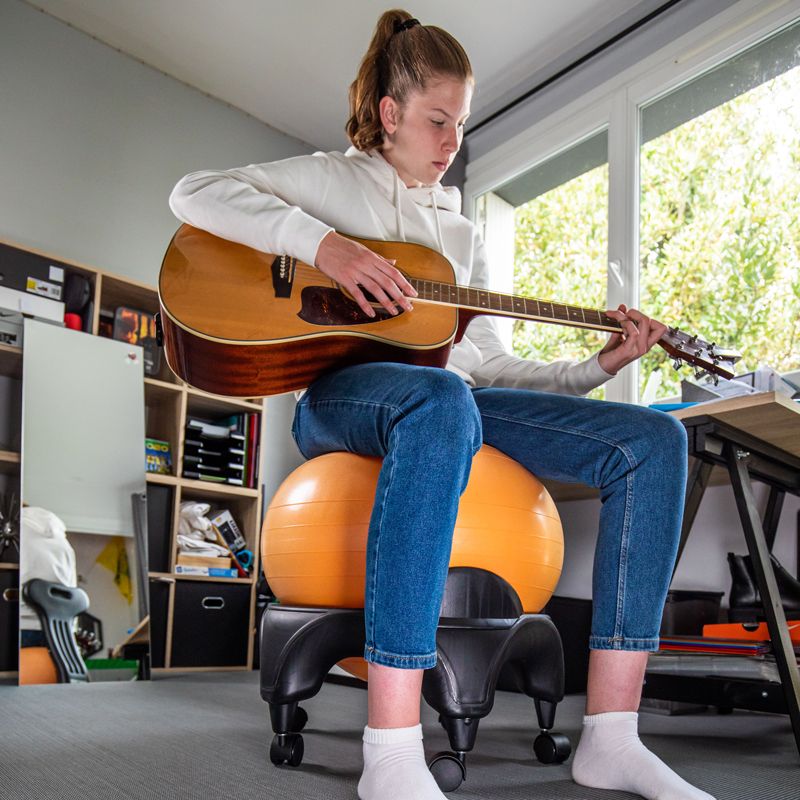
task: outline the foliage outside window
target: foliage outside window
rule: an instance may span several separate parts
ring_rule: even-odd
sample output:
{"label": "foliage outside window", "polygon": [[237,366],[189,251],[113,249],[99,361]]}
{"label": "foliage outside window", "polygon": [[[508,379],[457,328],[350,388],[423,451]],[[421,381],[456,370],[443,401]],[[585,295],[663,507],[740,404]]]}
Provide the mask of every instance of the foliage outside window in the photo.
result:
{"label": "foliage outside window", "polygon": [[[736,371],[745,372],[765,363],[783,372],[800,367],[800,118],[800,68],[795,68],[643,145],[640,156],[641,191],[640,276],[641,309],[652,316],[743,352]],[[642,387],[652,369],[663,373],[662,396],[679,394],[680,374],[673,371],[664,353],[653,351],[642,360]]]}
{"label": "foliage outside window", "polygon": [[[515,293],[590,308],[605,308],[608,235],[608,164],[603,164],[519,206],[515,211]],[[516,355],[546,361],[568,358],[582,361],[601,348],[607,338],[605,334],[585,329],[517,321],[514,325],[513,350]],[[604,387],[599,387],[589,396],[599,398],[605,396]]]}

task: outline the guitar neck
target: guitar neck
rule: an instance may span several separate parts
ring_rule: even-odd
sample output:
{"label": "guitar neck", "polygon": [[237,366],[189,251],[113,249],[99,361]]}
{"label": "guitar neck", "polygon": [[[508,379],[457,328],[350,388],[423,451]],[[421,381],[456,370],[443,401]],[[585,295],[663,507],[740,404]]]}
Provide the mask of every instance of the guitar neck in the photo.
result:
{"label": "guitar neck", "polygon": [[419,294],[413,301],[453,306],[480,314],[484,314],[565,325],[615,333],[621,331],[621,324],[602,311],[521,296],[438,282],[408,278]]}

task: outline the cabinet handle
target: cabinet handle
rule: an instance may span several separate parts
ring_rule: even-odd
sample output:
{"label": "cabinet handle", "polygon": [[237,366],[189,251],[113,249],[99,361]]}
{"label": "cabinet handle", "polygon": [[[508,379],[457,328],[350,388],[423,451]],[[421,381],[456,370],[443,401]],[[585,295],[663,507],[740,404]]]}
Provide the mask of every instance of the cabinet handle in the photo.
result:
{"label": "cabinet handle", "polygon": [[8,588],[3,591],[3,600],[10,602],[19,602],[19,590],[16,588]]}
{"label": "cabinet handle", "polygon": [[224,608],[225,604],[223,597],[204,597],[201,602],[202,607],[208,610],[220,610]]}

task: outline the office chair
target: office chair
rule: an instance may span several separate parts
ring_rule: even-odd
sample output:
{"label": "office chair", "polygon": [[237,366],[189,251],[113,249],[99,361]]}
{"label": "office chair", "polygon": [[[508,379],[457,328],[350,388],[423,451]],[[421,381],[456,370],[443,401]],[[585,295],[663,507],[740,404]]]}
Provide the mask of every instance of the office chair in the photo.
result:
{"label": "office chair", "polygon": [[74,618],[89,608],[89,596],[81,589],[39,579],[31,579],[22,586],[23,598],[28,605],[35,610],[40,620],[49,651],[55,665],[59,683],[80,683],[89,681],[88,671],[80,652],[72,627]]}
{"label": "office chair", "polygon": [[[561,572],[563,541],[560,521],[552,500],[537,479],[501,452],[484,445],[474,460],[468,486],[461,500],[437,634],[438,665],[424,673],[423,698],[438,714],[452,749],[433,755],[428,765],[442,791],[454,791],[466,777],[466,757],[475,744],[479,721],[491,712],[500,671],[505,668],[518,688],[534,701],[539,730],[532,747],[537,758],[546,764],[565,761],[571,750],[568,738],[553,731],[556,707],[564,695],[563,651],[559,634],[549,617],[538,613],[550,597]],[[366,540],[380,459],[345,453],[333,453],[315,458],[298,468],[278,490],[265,517],[261,545],[266,579],[280,602],[267,605],[260,624],[260,695],[268,703],[274,735],[269,754],[274,765],[299,766],[305,755],[301,731],[309,718],[299,702],[316,695],[333,664],[366,679],[366,663],[362,658],[365,639],[363,601]]]}

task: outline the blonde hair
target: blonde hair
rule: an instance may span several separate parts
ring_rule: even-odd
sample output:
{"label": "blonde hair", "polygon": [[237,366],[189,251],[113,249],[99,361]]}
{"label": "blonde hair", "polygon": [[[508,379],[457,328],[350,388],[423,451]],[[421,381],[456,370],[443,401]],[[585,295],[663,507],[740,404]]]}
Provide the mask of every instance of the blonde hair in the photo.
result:
{"label": "blonde hair", "polygon": [[471,65],[464,49],[456,39],[442,28],[420,24],[407,11],[395,9],[384,12],[379,19],[368,49],[362,60],[356,77],[349,89],[350,116],[345,128],[350,141],[359,150],[381,149],[383,142],[383,128],[381,123],[379,105],[381,98],[388,95],[403,106],[410,92],[425,90],[428,80],[440,76],[474,82]]}

